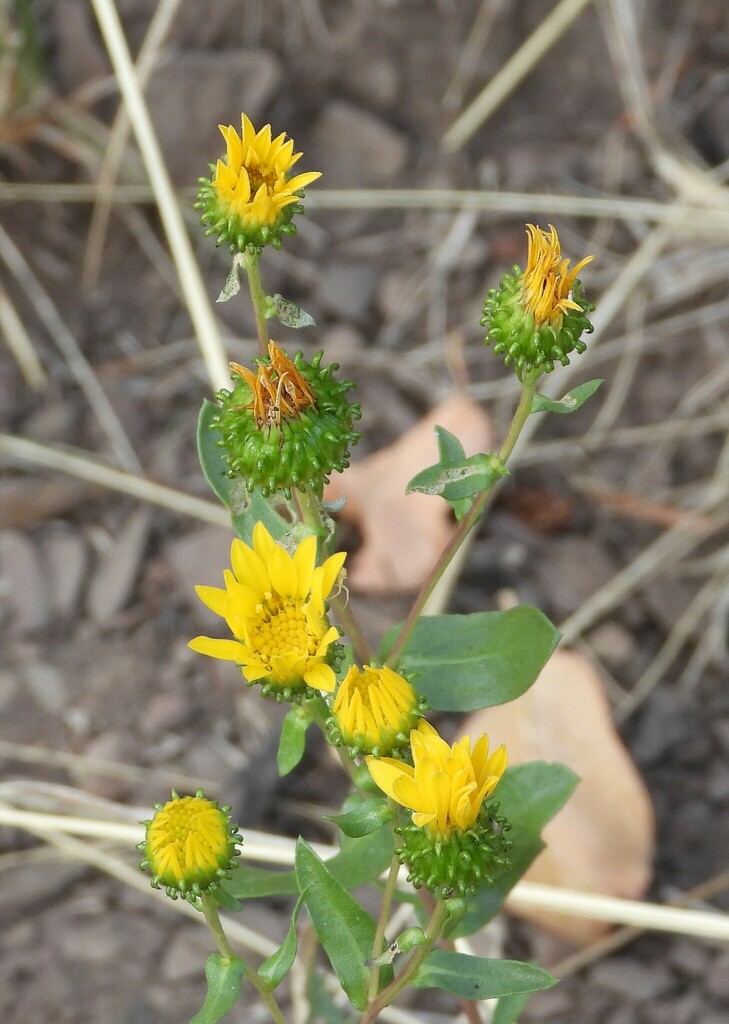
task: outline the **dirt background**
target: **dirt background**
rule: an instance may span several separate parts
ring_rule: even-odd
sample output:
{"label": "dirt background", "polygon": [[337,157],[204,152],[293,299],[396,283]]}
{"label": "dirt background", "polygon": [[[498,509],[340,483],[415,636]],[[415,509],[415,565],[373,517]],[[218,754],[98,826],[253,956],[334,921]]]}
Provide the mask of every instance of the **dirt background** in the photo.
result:
{"label": "dirt background", "polygon": [[[573,379],[607,378],[601,394],[576,416],[543,420],[480,535],[453,601],[456,611],[492,609],[505,589],[542,608],[599,667],[624,737],[650,789],[659,823],[653,899],[670,900],[723,872],[729,847],[729,768],[726,501],[729,490],[727,322],[729,130],[729,12],[720,1],[591,3],[456,153],[442,151],[443,132],[553,8],[549,1],[367,0],[298,3],[182,0],[158,53],[146,96],[172,177],[188,210],[191,185],[220,150],[216,123],[236,122],[241,110],[292,135],[306,154],[301,169],[322,169],[296,240],[263,259],[264,286],[302,303],[319,325],[303,339],[281,330],[283,343],[326,351],[358,385],[365,416],[358,458],[390,442],[454,388],[465,383],[503,432],[514,400],[511,378],[481,342],[480,309],[485,291],[524,253],[523,221],[554,222],[570,255],[597,254],[587,287],[598,303],[595,340]],[[2,329],[18,356],[0,348],[2,443],[0,497],[0,801],[21,809],[101,816],[135,822],[151,803],[198,782],[231,804],[240,826],[328,840],[314,820],[342,783],[321,749],[311,748],[297,773],[280,784],[274,767],[277,709],[238,689],[233,670],[188,652],[185,640],[209,627],[191,584],[217,581],[230,543],[227,529],[40,467],[16,439],[63,445],[181,491],[208,498],[193,446],[197,411],[210,388],[154,205],[143,187],[134,203],[118,190],[100,252],[88,257],[94,189],[119,101],[94,15],[85,0],[39,0],[43,77],[27,92],[5,57],[0,128],[0,290]],[[160,1023],[187,1021],[202,1001],[207,933],[166,907],[22,830],[0,825],[0,1016],[13,1024]],[[610,954],[596,947],[558,988],[534,999],[522,1019],[580,1024],[721,1024],[729,1006],[729,952],[699,939],[649,934]],[[488,210],[368,208],[352,195],[335,211],[327,189],[478,189],[506,195]],[[506,954],[534,957],[547,968],[563,961],[568,948],[525,924],[507,921],[498,936]],[[216,309],[231,357],[246,363],[255,353],[251,312],[241,297]],[[197,231],[187,215],[210,297],[218,295],[229,260]],[[403,615],[406,599],[354,597],[373,636]],[[119,0],[118,10],[133,53],[141,46],[157,4]],[[247,906],[243,923],[275,939],[286,930],[285,906]],[[415,1010],[423,1021],[453,1020],[453,1002],[421,992]],[[138,151],[128,144],[118,178],[120,185],[146,185]],[[231,1021],[265,1020],[263,1009],[251,998],[231,1012]],[[572,206],[552,212],[541,196],[574,196]],[[593,204],[605,196],[649,201],[645,205]],[[132,866],[137,857],[115,843],[108,848]],[[75,194],[28,187],[79,184]],[[710,905],[728,908],[720,891]]]}

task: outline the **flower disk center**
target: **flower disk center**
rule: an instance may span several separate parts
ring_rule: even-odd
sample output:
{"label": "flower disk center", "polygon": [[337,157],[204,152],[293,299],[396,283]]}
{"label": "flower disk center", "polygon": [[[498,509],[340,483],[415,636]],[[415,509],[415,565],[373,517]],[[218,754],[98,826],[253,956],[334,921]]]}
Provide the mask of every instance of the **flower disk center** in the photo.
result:
{"label": "flower disk center", "polygon": [[301,601],[291,598],[279,598],[278,601],[270,601],[265,605],[260,605],[257,609],[260,615],[260,620],[251,630],[251,640],[254,640],[256,649],[263,658],[270,659],[294,653],[299,656],[313,654],[316,649],[316,639],[308,628],[304,606]]}
{"label": "flower disk center", "polygon": [[153,821],[148,834],[150,862],[155,872],[168,884],[176,884],[188,878],[198,878],[213,873],[229,859],[230,841],[225,817],[218,808],[202,798],[190,797],[171,801],[163,808]]}

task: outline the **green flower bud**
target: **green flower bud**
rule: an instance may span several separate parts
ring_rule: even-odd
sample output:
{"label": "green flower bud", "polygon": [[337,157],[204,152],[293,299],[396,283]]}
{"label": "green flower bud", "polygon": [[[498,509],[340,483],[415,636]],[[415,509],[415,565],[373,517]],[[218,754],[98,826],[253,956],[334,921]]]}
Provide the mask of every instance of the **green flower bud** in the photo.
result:
{"label": "green flower bud", "polygon": [[146,825],[145,840],[139,847],[146,855],[139,867],[152,873],[152,885],[156,888],[164,887],[168,896],[174,899],[181,895],[193,904],[203,892],[217,889],[222,878],[229,878],[233,869],[237,867],[238,846],[243,841],[236,827],[229,819],[229,806],[221,807],[214,801],[205,798],[201,789],[194,796],[180,797],[173,791],[172,799],[164,805],[155,805],[155,816],[142,824]]}
{"label": "green flower bud", "polygon": [[222,389],[217,395],[222,407],[210,425],[220,433],[230,478],[243,478],[249,491],[259,489],[265,497],[280,490],[290,499],[292,489],[310,488],[321,499],[324,485],[332,471],[341,471],[349,465],[349,448],[361,435],[351,428],[361,414],[359,405],[348,401],[345,394],[355,385],[349,381],[336,382],[332,377],[339,364],[321,367],[322,351],[308,363],[299,352],[292,361],[275,343],[269,342],[269,357],[258,359],[258,373],[231,362],[233,390]]}
{"label": "green flower bud", "polygon": [[533,225],[526,225],[529,242],[527,267],[524,272],[517,266],[503,277],[499,288],[490,290],[483,308],[482,326],[489,328],[485,343],[493,343],[494,353],[502,355],[506,366],[513,365],[520,380],[553,371],[556,361],[567,366],[571,352],[583,353],[587,345],[579,339],[584,332],[591,333],[593,328],[586,315],[594,308],[584,297],[577,273],[594,258],[589,255],[570,270],[569,259],[562,259],[559,240],[555,229],[551,225],[549,233]]}
{"label": "green flower bud", "polygon": [[510,827],[505,818],[497,816],[498,803],[485,804],[474,826],[464,831],[454,829],[447,835],[438,834],[429,829],[411,825],[396,828],[403,844],[396,849],[397,858],[409,867],[408,880],[417,888],[424,886],[440,899],[448,899],[456,895],[462,897],[475,894],[480,887],[493,885],[495,871],[509,865],[507,853],[513,844],[503,836]]}

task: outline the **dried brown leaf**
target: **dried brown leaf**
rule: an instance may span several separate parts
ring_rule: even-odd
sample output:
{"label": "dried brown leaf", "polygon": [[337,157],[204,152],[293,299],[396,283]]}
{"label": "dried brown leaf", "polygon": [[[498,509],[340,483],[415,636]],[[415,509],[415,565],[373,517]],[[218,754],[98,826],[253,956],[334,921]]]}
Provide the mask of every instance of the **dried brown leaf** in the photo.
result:
{"label": "dried brown leaf", "polygon": [[[468,720],[463,731],[476,736],[486,731],[494,744],[506,743],[511,765],[531,760],[562,761],[582,778],[574,794],[543,832],[547,847],[524,876],[528,881],[636,900],[644,894],[652,876],[655,824],[651,802],[644,784],[614,726],[602,683],[591,663],[579,653],[557,649],[532,688],[514,702],[475,713]],[[597,939],[610,928],[605,923],[521,907],[512,911],[568,941],[583,944]]]}

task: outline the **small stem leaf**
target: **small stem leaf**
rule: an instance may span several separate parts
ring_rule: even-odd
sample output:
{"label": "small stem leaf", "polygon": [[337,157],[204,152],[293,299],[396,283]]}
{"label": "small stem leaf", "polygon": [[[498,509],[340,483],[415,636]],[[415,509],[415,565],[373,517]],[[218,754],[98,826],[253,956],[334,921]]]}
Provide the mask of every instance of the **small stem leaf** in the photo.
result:
{"label": "small stem leaf", "polygon": [[435,425],[435,432],[439,450],[440,462],[443,465],[453,465],[467,458],[463,446],[457,437],[441,426]]}
{"label": "small stem leaf", "polygon": [[503,997],[498,1001],[491,1020],[491,1024],[516,1024],[522,1012],[534,993],[521,993]]}
{"label": "small stem leaf", "polygon": [[593,379],[576,387],[569,392],[560,400],[554,400],[538,393],[534,395],[531,411],[532,413],[543,412],[552,412],[560,414],[569,414],[580,408],[598,389],[604,383],[604,379]]}
{"label": "small stem leaf", "polygon": [[507,837],[514,843],[509,855],[509,866],[495,871],[493,885],[482,889],[473,897],[467,899],[468,911],[455,930],[456,936],[466,936],[478,931],[498,913],[506,896],[544,847],[540,834],[544,826],[563,806],[579,781],[578,776],[564,765],[554,763],[530,762],[507,769],[498,786],[495,797],[499,804],[498,814],[505,816],[512,826]]}
{"label": "small stem leaf", "polygon": [[490,487],[501,477],[508,472],[503,464],[496,456],[482,453],[466,458],[463,446],[456,436],[440,426],[436,426],[435,431],[439,452],[439,462],[417,474],[406,487],[406,494],[414,491],[442,496],[452,507],[458,520],[462,519],[470,507],[473,496]]}
{"label": "small stem leaf", "polygon": [[279,949],[260,965],[257,972],[259,976],[268,986],[273,991],[281,982],[291,969],[297,952],[297,942],[296,923],[303,901],[301,896],[295,906],[288,931],[283,943]]}
{"label": "small stem leaf", "polygon": [[300,762],[305,750],[305,741],[306,733],[312,721],[310,713],[300,706],[294,706],[289,710],[283,721],[278,750],[277,761],[279,776],[283,777],[291,772]]}
{"label": "small stem leaf", "polygon": [[392,812],[385,801],[377,800],[367,800],[354,810],[343,814],[324,817],[339,827],[346,836],[356,838],[368,835],[376,831],[392,818]]}
{"label": "small stem leaf", "polygon": [[233,262],[225,283],[216,301],[220,303],[228,301],[236,295],[240,289],[240,270],[243,265],[243,259],[240,253],[236,253],[233,258]]}
{"label": "small stem leaf", "polygon": [[[416,623],[400,660],[401,670],[413,674],[413,685],[433,710],[467,712],[507,702],[519,696],[533,684],[557,644],[559,633],[544,615],[533,607],[522,605],[504,612],[482,612],[465,615],[424,616]],[[396,627],[386,635],[382,654],[386,657],[394,642],[400,627]]]}
{"label": "small stem leaf", "polygon": [[376,932],[376,923],[333,876],[318,856],[303,840],[299,839],[296,848],[296,874],[312,924],[338,978],[355,1009],[362,1010],[366,1007],[369,981],[369,973],[364,963],[371,956]]}
{"label": "small stem leaf", "polygon": [[556,979],[546,971],[533,965],[516,961],[488,959],[445,950],[434,950],[429,953],[412,982],[415,988],[439,988],[457,996],[473,1001],[507,996],[517,993],[533,992],[549,988],[556,983]]}
{"label": "small stem leaf", "polygon": [[415,491],[427,494],[440,495],[450,502],[459,501],[469,498],[492,486],[496,481],[509,472],[496,455],[480,453],[450,465],[436,464],[418,473],[407,485],[406,494]]}
{"label": "small stem leaf", "polygon": [[296,329],[311,326],[315,326],[315,319],[298,305],[291,301],[284,298],[278,293],[273,296],[273,313],[278,319],[281,324],[287,327]]}
{"label": "small stem leaf", "polygon": [[234,1005],[239,995],[245,968],[244,961],[237,957],[230,961],[219,954],[213,954],[206,960],[205,971],[207,983],[207,993],[203,1007],[192,1020],[190,1024],[214,1024],[227,1014]]}

